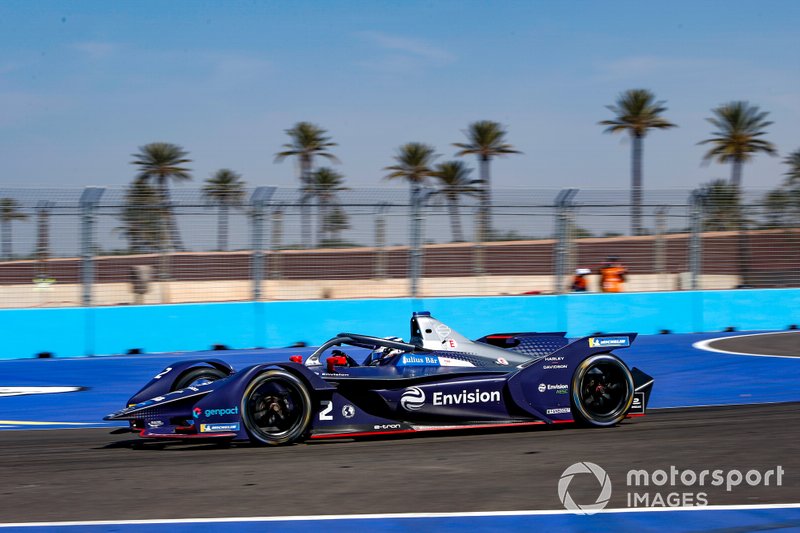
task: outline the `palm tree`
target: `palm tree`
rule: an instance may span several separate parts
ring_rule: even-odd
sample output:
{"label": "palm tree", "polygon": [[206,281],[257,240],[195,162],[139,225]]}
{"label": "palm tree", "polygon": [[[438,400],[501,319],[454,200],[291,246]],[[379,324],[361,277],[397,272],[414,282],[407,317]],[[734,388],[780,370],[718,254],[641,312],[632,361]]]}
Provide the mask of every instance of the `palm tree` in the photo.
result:
{"label": "palm tree", "polygon": [[667,129],[677,126],[660,116],[667,109],[664,105],[665,101],[656,101],[655,96],[651,91],[644,89],[631,89],[619,95],[615,105],[605,106],[616,115],[614,119],[599,121],[600,125],[607,126],[605,133],[614,133],[629,132],[632,142],[631,181],[631,212],[632,232],[635,236],[642,234],[642,191],[643,183],[642,162],[643,140],[650,129]]}
{"label": "palm tree", "polygon": [[703,199],[704,213],[702,231],[735,231],[739,229],[743,212],[741,204],[740,190],[723,179],[716,179],[700,187],[699,191]]}
{"label": "palm tree", "polygon": [[159,193],[156,188],[147,182],[135,179],[125,191],[124,204],[119,215],[122,225],[114,230],[121,232],[128,242],[128,250],[133,253],[151,253],[156,252],[163,248],[166,237],[165,226],[162,221],[162,214],[163,204]]}
{"label": "palm tree", "polygon": [[310,179],[304,195],[310,197],[316,197],[318,204],[318,217],[320,238],[322,242],[329,241],[333,231],[329,222],[332,204],[333,205],[337,191],[349,190],[344,185],[344,176],[328,167],[322,167],[310,175]]}
{"label": "palm tree", "polygon": [[28,215],[21,211],[19,203],[14,199],[6,197],[0,199],[0,224],[2,227],[2,260],[10,260],[12,257],[12,222],[15,220],[23,220],[28,218]]}
{"label": "palm tree", "polygon": [[411,191],[411,202],[410,248],[409,263],[410,293],[412,297],[417,298],[418,281],[422,274],[421,228],[422,218],[420,211],[421,203],[421,187],[432,174],[431,165],[436,157],[435,150],[432,146],[423,143],[411,142],[399,147],[394,157],[396,163],[383,169],[389,171],[385,179],[405,179],[410,185]]}
{"label": "palm tree", "polygon": [[765,119],[769,113],[760,111],[759,106],[752,105],[745,101],[735,101],[720,106],[712,110],[715,116],[707,119],[718,130],[712,133],[713,137],[702,141],[697,144],[712,144],[713,146],[704,156],[704,162],[715,160],[721,163],[732,162],[731,186],[741,187],[742,168],[743,164],[751,159],[756,153],[761,152],[776,154],[776,150],[773,144],[768,141],[759,138],[766,134],[765,128],[773,123]]}
{"label": "palm tree", "polygon": [[777,188],[764,195],[761,202],[766,222],[762,227],[769,229],[783,228],[791,225],[792,202],[793,198],[792,192],[781,188]]}
{"label": "palm tree", "polygon": [[191,180],[190,170],[183,165],[191,162],[186,151],[178,145],[164,142],[156,142],[139,147],[139,153],[133,155],[134,159],[131,163],[139,168],[137,180],[154,185],[160,197],[162,208],[161,222],[166,226],[166,236],[164,245],[167,249],[171,247],[177,250],[183,249],[175,218],[170,204],[169,181],[179,182]]}
{"label": "palm tree", "polygon": [[481,187],[481,210],[479,218],[480,230],[480,240],[485,241],[492,235],[491,200],[490,162],[493,157],[521,153],[505,141],[506,132],[502,125],[496,122],[487,120],[472,122],[464,132],[468,140],[468,143],[453,143],[454,146],[460,149],[456,155],[461,156],[472,154],[478,155]]}
{"label": "palm tree", "polygon": [[386,179],[402,179],[407,181],[411,185],[412,195],[417,195],[421,187],[432,174],[431,163],[438,157],[433,146],[423,143],[411,142],[399,147],[394,157],[396,164],[383,169],[391,172],[386,175]]}
{"label": "palm tree", "polygon": [[300,174],[300,188],[302,192],[300,203],[302,224],[301,235],[303,246],[309,246],[311,242],[311,228],[308,207],[309,198],[306,193],[311,177],[315,156],[323,157],[331,161],[338,162],[337,158],[327,150],[338,145],[327,136],[326,130],[310,122],[298,122],[292,128],[285,131],[292,141],[283,145],[284,150],[276,154],[275,161],[279,162],[288,157],[297,157]]}
{"label": "palm tree", "polygon": [[240,175],[229,169],[220,169],[211,177],[207,179],[203,188],[203,193],[206,198],[217,204],[218,208],[218,237],[217,248],[222,251],[227,251],[228,245],[228,212],[231,207],[240,207],[245,195],[244,184]]}
{"label": "palm tree", "polygon": [[459,196],[476,196],[480,193],[480,189],[474,186],[475,181],[469,179],[469,174],[473,171],[461,161],[449,161],[438,164],[431,175],[438,181],[438,189],[434,194],[444,196],[450,214],[453,242],[464,242],[459,211]]}
{"label": "palm tree", "polygon": [[784,174],[787,176],[786,181],[786,186],[793,186],[797,185],[800,186],[800,147],[786,157],[783,162],[789,166],[789,170]]}
{"label": "palm tree", "polygon": [[327,242],[331,245],[335,245],[339,246],[346,245],[340,236],[340,233],[345,230],[350,228],[349,220],[349,216],[340,205],[329,206],[324,222],[326,230],[328,231],[330,236]]}

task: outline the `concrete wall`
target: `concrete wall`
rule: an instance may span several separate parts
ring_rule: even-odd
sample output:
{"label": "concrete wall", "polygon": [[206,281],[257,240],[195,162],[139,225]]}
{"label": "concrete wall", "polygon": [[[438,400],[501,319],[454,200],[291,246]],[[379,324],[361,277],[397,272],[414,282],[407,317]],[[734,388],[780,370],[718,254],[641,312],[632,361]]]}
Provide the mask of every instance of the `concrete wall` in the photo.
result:
{"label": "concrete wall", "polygon": [[[252,282],[248,280],[174,281],[151,283],[149,292],[138,301],[130,283],[97,283],[92,286],[93,303],[98,306],[228,302],[248,302],[252,297]],[[262,296],[268,300],[379,298],[404,298],[409,296],[410,280],[403,278],[377,279],[270,280],[262,282]],[[509,276],[493,275],[478,277],[430,277],[420,279],[419,293],[422,298],[456,297],[460,295],[481,296],[517,295],[530,290],[552,295],[556,281],[553,275],[524,275]],[[82,289],[79,284],[56,283],[51,286],[41,287],[29,283],[25,284],[0,286],[0,308],[28,308],[73,307],[81,305]],[[672,273],[668,274],[636,274],[626,277],[625,292],[662,291],[680,290],[690,286],[691,273]],[[699,277],[700,287],[706,290],[731,289],[740,284],[739,276],[707,274]],[[588,280],[588,291],[600,292],[599,275],[589,275]],[[572,283],[567,276],[564,283]]]}
{"label": "concrete wall", "polygon": [[83,308],[11,309],[0,310],[0,359],[33,357],[38,352],[51,352],[58,357],[121,353],[133,348],[156,352],[206,349],[215,344],[224,344],[233,348],[286,346],[298,341],[317,344],[341,331],[408,337],[408,320],[413,310],[427,310],[467,336],[476,337],[493,332],[526,331],[567,331],[570,336],[588,335],[596,331],[654,333],[667,329],[677,332],[715,331],[730,326],[743,330],[764,329],[781,329],[800,322],[800,289],[765,289],[606,294],[575,294],[552,296],[456,297],[452,298],[283,301]]}

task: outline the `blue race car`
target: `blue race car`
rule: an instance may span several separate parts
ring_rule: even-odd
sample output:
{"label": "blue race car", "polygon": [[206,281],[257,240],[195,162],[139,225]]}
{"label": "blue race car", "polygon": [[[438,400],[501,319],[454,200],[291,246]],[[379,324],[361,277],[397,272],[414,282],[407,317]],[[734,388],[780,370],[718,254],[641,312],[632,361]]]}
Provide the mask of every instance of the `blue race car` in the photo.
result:
{"label": "blue race car", "polygon": [[[127,407],[104,418],[108,420],[128,420],[131,429],[148,438],[248,440],[256,444],[281,445],[306,440],[460,429],[574,423],[591,426],[614,426],[627,417],[644,415],[654,379],[636,368],[631,369],[611,351],[628,347],[637,336],[633,333],[584,337],[571,342],[561,333],[498,333],[470,341],[424,311],[412,314],[410,340],[343,333],[324,343],[303,362],[301,356],[292,356],[291,361],[253,365],[237,372],[227,363],[220,360],[181,361],[163,370],[130,399]],[[361,364],[354,358],[367,354]]]}

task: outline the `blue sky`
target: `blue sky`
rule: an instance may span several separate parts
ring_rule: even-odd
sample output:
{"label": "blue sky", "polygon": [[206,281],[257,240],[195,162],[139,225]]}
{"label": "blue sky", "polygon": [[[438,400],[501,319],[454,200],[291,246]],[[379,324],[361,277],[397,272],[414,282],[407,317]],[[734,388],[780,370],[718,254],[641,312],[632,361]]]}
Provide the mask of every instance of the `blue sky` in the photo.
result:
{"label": "blue sky", "polygon": [[800,147],[800,1],[545,2],[537,1],[246,2],[242,1],[35,2],[5,0],[0,6],[0,155],[3,185],[42,186],[124,185],[134,176],[130,155],[141,145],[158,140],[178,143],[191,152],[196,183],[223,166],[241,172],[250,185],[294,186],[296,179],[292,163],[273,164],[273,156],[286,139],[284,130],[301,119],[325,126],[340,146],[335,149],[350,186],[391,186],[381,178],[397,146],[413,140],[432,143],[446,160],[469,121],[494,119],[508,126],[509,140],[525,154],[501,159],[493,166],[495,187],[628,187],[630,146],[623,136],[604,135],[597,122],[611,115],[605,108],[624,89],[646,87],[668,102],[665,116],[681,127],[652,133],[645,141],[645,185],[650,188],[687,187],[730,174],[727,166],[700,164],[704,148],[695,144],[712,132],[705,120],[714,106],[732,100],[749,100],[772,113],[768,139],[777,144],[781,158],[760,155],[744,171],[745,187],[770,188],[782,181],[782,156]]}

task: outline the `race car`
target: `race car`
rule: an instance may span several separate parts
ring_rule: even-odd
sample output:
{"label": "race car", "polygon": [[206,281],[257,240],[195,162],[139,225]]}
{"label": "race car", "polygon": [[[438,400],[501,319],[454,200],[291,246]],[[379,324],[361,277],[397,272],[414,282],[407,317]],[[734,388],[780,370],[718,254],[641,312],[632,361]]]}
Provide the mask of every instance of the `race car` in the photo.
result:
{"label": "race car", "polygon": [[614,426],[627,417],[645,415],[654,379],[640,370],[629,367],[611,351],[626,348],[637,338],[635,333],[590,336],[571,341],[562,333],[496,333],[471,341],[424,311],[412,314],[410,340],[342,333],[324,343],[303,361],[302,355],[291,356],[290,361],[259,364],[235,371],[229,363],[216,359],[177,362],[160,372],[130,399],[126,408],[106,416],[104,420],[124,420],[142,437],[165,439],[216,439],[249,441],[261,445],[283,445],[308,440],[463,429],[575,423],[590,426]]}

